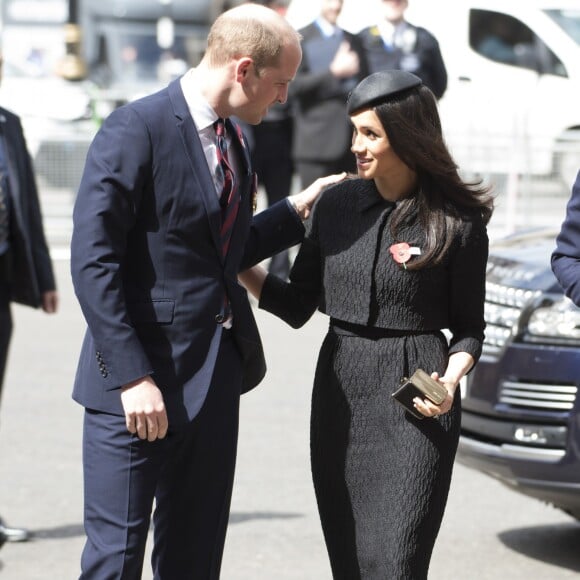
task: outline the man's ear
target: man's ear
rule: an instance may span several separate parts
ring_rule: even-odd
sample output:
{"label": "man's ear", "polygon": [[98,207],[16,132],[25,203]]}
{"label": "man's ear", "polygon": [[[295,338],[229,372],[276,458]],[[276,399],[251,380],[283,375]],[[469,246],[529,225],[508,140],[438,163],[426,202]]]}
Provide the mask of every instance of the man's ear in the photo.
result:
{"label": "man's ear", "polygon": [[236,67],[236,81],[243,82],[247,77],[250,73],[254,65],[253,60],[249,57],[243,57],[238,60]]}

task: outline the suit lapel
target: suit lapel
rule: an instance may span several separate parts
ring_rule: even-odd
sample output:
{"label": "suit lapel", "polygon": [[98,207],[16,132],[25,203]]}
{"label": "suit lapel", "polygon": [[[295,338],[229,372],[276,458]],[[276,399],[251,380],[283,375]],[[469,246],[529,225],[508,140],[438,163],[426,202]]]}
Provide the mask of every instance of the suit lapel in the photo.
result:
{"label": "suit lapel", "polygon": [[[170,97],[177,120],[177,128],[180,133],[185,151],[192,168],[193,189],[199,192],[207,213],[213,240],[220,259],[224,262],[221,250],[220,230],[221,226],[221,216],[218,198],[212,176],[208,167],[196,126],[191,116],[178,79],[170,84],[168,88]],[[248,222],[251,217],[255,184],[255,177],[251,170],[251,160],[248,145],[240,126],[226,118],[226,129],[232,136],[232,142],[236,148],[237,157],[240,163],[239,174],[240,209],[232,234],[227,260],[234,254],[240,252]]]}
{"label": "suit lapel", "polygon": [[251,160],[246,140],[241,127],[228,118],[226,121],[226,128],[230,135],[232,135],[232,140],[235,145],[237,153],[243,166],[242,171],[246,174],[250,173]]}
{"label": "suit lapel", "polygon": [[7,168],[9,187],[9,195],[12,202],[12,208],[13,216],[19,227],[21,227],[22,216],[21,209],[21,200],[20,181],[17,177],[18,173],[17,158],[13,139],[6,138],[6,134],[10,133],[14,130],[6,116],[0,113],[0,137],[3,142],[4,151]]}
{"label": "suit lapel", "polygon": [[170,84],[168,88],[170,97],[177,120],[177,128],[181,136],[186,154],[189,160],[192,170],[192,191],[198,191],[206,210],[213,239],[218,255],[222,259],[220,234],[221,218],[219,203],[212,176],[208,167],[202,145],[194,122],[191,116],[178,79]]}
{"label": "suit lapel", "polygon": [[236,150],[237,157],[239,161],[239,174],[237,177],[239,181],[240,193],[240,203],[245,206],[249,203],[251,205],[253,201],[251,197],[253,193],[252,188],[252,182],[254,175],[252,172],[250,152],[247,141],[240,126],[227,118],[226,123],[227,130],[232,136],[232,142]]}
{"label": "suit lapel", "polygon": [[226,261],[230,260],[233,254],[239,254],[242,248],[249,217],[251,218],[254,190],[257,185],[255,182],[255,176],[251,170],[251,160],[248,145],[240,126],[229,119],[226,119],[226,129],[232,137],[232,142],[235,146],[237,155],[240,165],[237,177],[239,181],[240,203],[240,207],[232,235],[230,245],[230,249],[226,257]]}

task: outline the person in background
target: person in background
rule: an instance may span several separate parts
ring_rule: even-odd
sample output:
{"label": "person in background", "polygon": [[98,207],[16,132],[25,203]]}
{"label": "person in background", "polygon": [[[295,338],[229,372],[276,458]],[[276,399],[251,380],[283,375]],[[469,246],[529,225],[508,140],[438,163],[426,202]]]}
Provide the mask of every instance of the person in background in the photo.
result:
{"label": "person in background", "polygon": [[[249,139],[253,166],[258,178],[258,183],[264,186],[268,207],[290,195],[294,171],[292,155],[293,121],[290,100],[283,103],[277,103],[270,107],[262,122],[257,125],[248,125],[244,127]],[[268,267],[269,271],[283,279],[287,279],[290,268],[290,251],[286,249],[272,256]],[[275,11],[284,18],[288,9],[289,0],[255,0],[255,3],[263,5]]]}
{"label": "person in background", "polygon": [[353,172],[356,168],[353,154],[350,150],[352,131],[345,109],[346,97],[358,82],[367,75],[367,69],[362,47],[356,36],[340,28],[337,23],[343,4],[343,0],[320,0],[320,13],[316,20],[299,31],[302,36],[303,59],[295,80],[290,88],[290,99],[294,108],[295,119],[293,149],[293,157],[302,187],[307,187],[319,177],[344,171]]}
{"label": "person in background", "polygon": [[70,264],[74,287],[88,326],[81,350],[72,397],[84,407],[83,456],[86,541],[81,560],[81,579],[140,579],[153,506],[154,543],[152,554],[153,575],[159,580],[195,579],[215,580],[219,578],[230,507],[237,447],[240,394],[258,385],[266,371],[262,345],[246,291],[238,285],[237,272],[303,240],[305,220],[320,188],[344,176],[330,177],[252,217],[257,188],[247,144],[240,128],[231,121],[234,116],[249,124],[258,124],[275,102],[284,102],[301,58],[299,36],[286,20],[268,8],[248,3],[222,13],[210,28],[206,52],[200,64],[160,91],[116,109],[104,122],[90,146],[74,209]]}
{"label": "person in background", "polygon": [[580,307],[580,171],[579,171],[572,189],[571,197],[567,205],[566,215],[556,240],[556,247],[551,257],[551,268],[558,281],[566,294],[576,306]]}
{"label": "person in background", "polygon": [[479,29],[474,27],[475,31],[482,37],[474,43],[478,52],[490,59],[499,62],[507,64],[516,64],[516,40],[519,36],[512,31],[511,21],[506,17],[502,17],[495,19],[487,19]]}
{"label": "person in background", "polygon": [[384,18],[377,24],[363,29],[358,35],[363,45],[371,73],[384,70],[395,69],[410,72],[421,78],[424,84],[431,89],[437,99],[441,99],[447,88],[447,73],[439,45],[435,37],[428,30],[411,24],[405,20],[405,12],[408,6],[408,0],[376,0],[381,2]]}
{"label": "person in background", "polygon": [[[321,348],[314,380],[311,421],[311,457],[314,486],[334,580],[370,579],[425,580],[446,504],[459,437],[461,412],[460,379],[475,366],[481,352],[485,323],[483,318],[488,240],[486,228],[494,202],[486,187],[463,182],[444,141],[434,95],[415,74],[394,69],[369,75],[352,92],[347,107],[354,129],[352,149],[357,161],[358,178],[348,179],[324,191],[315,205],[307,233],[286,283],[257,267],[241,274],[240,280],[259,300],[259,307],[275,314],[297,329],[319,309],[330,317],[330,328]],[[391,394],[420,367],[447,389],[446,399],[439,405],[418,397],[412,401],[423,420],[413,416],[392,400]],[[449,329],[451,337],[448,341],[442,330]]]}
{"label": "person in background", "polygon": [[[13,325],[10,303],[14,302],[41,309],[50,314],[57,312],[58,298],[52,264],[44,232],[38,193],[32,162],[27,147],[20,119],[17,115],[0,107],[0,398],[4,379]],[[0,545],[5,541],[27,541],[31,534],[25,529],[11,527],[0,518]],[[0,53],[0,74],[1,78],[2,57]]]}

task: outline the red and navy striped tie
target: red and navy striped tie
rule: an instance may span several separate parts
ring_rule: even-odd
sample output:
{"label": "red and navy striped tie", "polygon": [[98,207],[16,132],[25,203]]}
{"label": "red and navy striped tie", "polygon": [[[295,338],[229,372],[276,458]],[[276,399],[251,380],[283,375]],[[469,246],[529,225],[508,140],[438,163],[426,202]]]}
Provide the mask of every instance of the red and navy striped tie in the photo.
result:
{"label": "red and navy striped tie", "polygon": [[226,137],[224,120],[220,118],[214,124],[217,138],[216,145],[217,160],[218,162],[216,171],[223,177],[223,183],[219,201],[221,209],[222,221],[220,232],[222,251],[224,259],[228,252],[232,233],[239,208],[239,191],[236,177],[228,157],[227,142]]}

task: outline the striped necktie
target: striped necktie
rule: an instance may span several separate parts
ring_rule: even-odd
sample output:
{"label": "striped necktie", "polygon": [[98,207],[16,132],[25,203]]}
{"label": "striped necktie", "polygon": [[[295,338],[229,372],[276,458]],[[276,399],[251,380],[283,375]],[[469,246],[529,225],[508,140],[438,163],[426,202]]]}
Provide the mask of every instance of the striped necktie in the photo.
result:
{"label": "striped necktie", "polygon": [[235,222],[239,207],[240,198],[237,180],[228,156],[228,152],[224,120],[220,118],[214,124],[217,140],[216,139],[217,166],[216,171],[221,178],[223,183],[219,201],[221,209],[222,221],[220,232],[223,257],[227,255]]}

